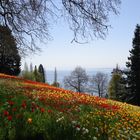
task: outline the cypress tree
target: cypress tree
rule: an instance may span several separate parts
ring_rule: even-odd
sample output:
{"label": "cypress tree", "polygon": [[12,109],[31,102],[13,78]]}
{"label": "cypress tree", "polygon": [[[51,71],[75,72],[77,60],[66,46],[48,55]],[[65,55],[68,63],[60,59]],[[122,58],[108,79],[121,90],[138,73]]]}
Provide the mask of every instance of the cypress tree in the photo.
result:
{"label": "cypress tree", "polygon": [[135,28],[134,36],[132,44],[133,46],[131,50],[130,51],[130,56],[128,58],[128,62],[126,62],[126,66],[128,69],[126,73],[127,77],[126,80],[127,92],[128,90],[126,97],[126,101],[127,101],[132,104],[136,105],[140,105],[140,25],[136,25],[136,30]]}
{"label": "cypress tree", "polygon": [[54,76],[54,81],[52,85],[52,86],[59,87],[60,85],[58,81],[57,80],[57,69],[55,67]]}
{"label": "cypress tree", "polygon": [[54,83],[57,83],[57,71],[55,67],[54,76]]}
{"label": "cypress tree", "polygon": [[42,79],[41,77],[42,80],[41,81],[45,83],[45,73],[44,68],[42,64],[40,64],[38,70],[38,71],[41,75]]}

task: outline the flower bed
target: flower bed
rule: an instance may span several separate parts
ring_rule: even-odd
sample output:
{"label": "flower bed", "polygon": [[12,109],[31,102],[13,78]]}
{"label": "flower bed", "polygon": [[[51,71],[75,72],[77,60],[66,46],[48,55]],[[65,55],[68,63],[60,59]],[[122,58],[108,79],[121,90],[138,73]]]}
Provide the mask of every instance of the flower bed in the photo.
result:
{"label": "flower bed", "polygon": [[95,96],[91,96],[83,93],[77,93],[59,88],[53,87],[46,84],[35,82],[25,80],[17,77],[1,74],[0,75],[0,140],[30,139],[37,140],[39,139],[44,140],[118,140],[122,139],[127,140],[132,139],[139,140],[140,136],[140,107],[134,106],[128,104],[115,101]]}

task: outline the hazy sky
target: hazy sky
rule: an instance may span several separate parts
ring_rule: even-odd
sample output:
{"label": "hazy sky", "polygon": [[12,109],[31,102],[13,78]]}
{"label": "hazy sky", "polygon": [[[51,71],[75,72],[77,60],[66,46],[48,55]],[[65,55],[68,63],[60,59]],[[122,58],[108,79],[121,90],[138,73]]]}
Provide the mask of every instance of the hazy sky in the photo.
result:
{"label": "hazy sky", "polygon": [[105,40],[99,39],[95,39],[86,44],[83,44],[71,43],[73,33],[70,29],[69,31],[68,25],[63,23],[63,21],[60,21],[50,29],[51,36],[53,37],[53,40],[48,42],[48,44],[39,46],[42,47],[42,52],[37,55],[31,55],[27,58],[22,60],[22,65],[24,65],[25,60],[29,65],[32,61],[33,65],[36,65],[43,64],[44,68],[48,70],[54,70],[54,67],[57,67],[58,70],[67,69],[74,69],[77,65],[87,69],[88,68],[112,68],[116,66],[117,63],[121,67],[125,67],[125,64],[129,55],[129,51],[132,47],[132,39],[134,36],[134,32],[136,25],[136,24],[140,24],[140,0],[122,0],[122,2],[120,10],[120,15],[116,16],[115,15],[111,18],[109,24],[113,27],[111,28],[110,28]]}

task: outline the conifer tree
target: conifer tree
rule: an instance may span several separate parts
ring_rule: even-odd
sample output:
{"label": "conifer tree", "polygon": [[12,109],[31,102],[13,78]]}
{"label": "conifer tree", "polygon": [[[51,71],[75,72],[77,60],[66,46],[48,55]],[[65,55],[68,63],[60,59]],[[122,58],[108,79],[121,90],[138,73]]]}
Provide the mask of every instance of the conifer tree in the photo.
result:
{"label": "conifer tree", "polygon": [[60,85],[58,81],[57,80],[57,69],[55,67],[54,76],[54,81],[52,85],[52,86],[59,87]]}
{"label": "conifer tree", "polygon": [[126,73],[127,77],[126,82],[127,88],[126,101],[135,105],[139,105],[140,107],[140,25],[136,25],[136,29],[135,29],[133,41],[132,43],[133,47],[130,52],[130,57],[128,57],[128,63],[127,61],[126,65],[128,69]]}
{"label": "conifer tree", "polygon": [[28,65],[25,61],[24,66],[24,70],[22,72],[22,77],[26,79],[35,81],[35,75],[34,77],[33,67],[31,70],[31,65],[30,63],[30,68],[29,70]]}
{"label": "conifer tree", "polygon": [[44,68],[42,64],[40,64],[38,70],[38,71],[41,75],[41,82],[45,83],[45,73]]}
{"label": "conifer tree", "polygon": [[56,84],[57,80],[57,71],[55,67],[54,76],[54,81]]}
{"label": "conifer tree", "polygon": [[30,72],[33,72],[33,66],[31,62],[30,65]]}
{"label": "conifer tree", "polygon": [[40,82],[42,81],[41,78],[42,80],[41,75],[38,71],[37,66],[35,64],[34,73],[35,81]]}
{"label": "conifer tree", "polygon": [[21,58],[19,54],[16,42],[14,36],[13,36],[11,31],[8,27],[4,26],[1,26],[0,24],[0,73],[3,73],[11,75],[18,75],[20,72],[20,64]]}
{"label": "conifer tree", "polygon": [[109,83],[109,87],[108,91],[109,95],[109,98],[114,99],[116,99],[116,95],[118,94],[119,90],[119,80],[121,79],[121,75],[117,73],[113,73],[112,77]]}
{"label": "conifer tree", "polygon": [[114,70],[113,68],[112,76],[111,80],[110,80],[108,89],[109,97],[109,98],[121,101],[124,101],[124,97],[126,92],[125,84],[124,82],[123,71],[119,69],[118,64]]}

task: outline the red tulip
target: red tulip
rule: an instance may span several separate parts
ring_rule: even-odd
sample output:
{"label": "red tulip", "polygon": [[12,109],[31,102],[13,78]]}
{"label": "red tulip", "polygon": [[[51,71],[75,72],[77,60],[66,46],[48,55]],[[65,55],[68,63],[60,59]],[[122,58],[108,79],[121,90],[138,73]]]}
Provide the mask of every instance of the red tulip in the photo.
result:
{"label": "red tulip", "polygon": [[4,112],[4,116],[8,116],[9,114],[9,112],[5,110]]}
{"label": "red tulip", "polygon": [[45,109],[44,108],[40,108],[41,113],[44,113],[45,111]]}
{"label": "red tulip", "polygon": [[7,118],[10,122],[12,120],[12,116],[8,116]]}

